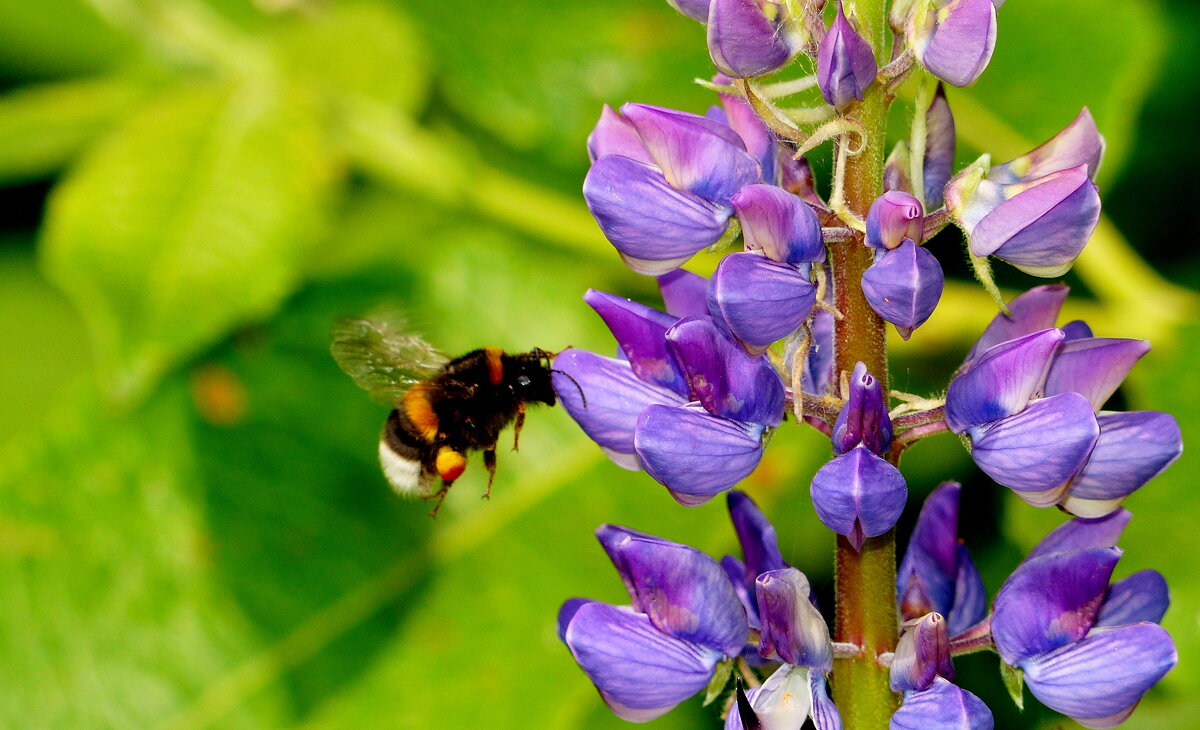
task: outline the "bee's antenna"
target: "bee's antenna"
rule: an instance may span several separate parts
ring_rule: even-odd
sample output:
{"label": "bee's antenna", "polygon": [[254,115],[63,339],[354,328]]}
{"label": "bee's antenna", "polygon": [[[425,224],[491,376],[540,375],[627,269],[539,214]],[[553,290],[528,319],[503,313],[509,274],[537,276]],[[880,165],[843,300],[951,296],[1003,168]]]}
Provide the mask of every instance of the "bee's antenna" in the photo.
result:
{"label": "bee's antenna", "polygon": [[550,368],[548,372],[561,374],[572,382],[576,387],[580,395],[583,407],[587,408],[586,396],[582,388],[576,379],[564,371]]}

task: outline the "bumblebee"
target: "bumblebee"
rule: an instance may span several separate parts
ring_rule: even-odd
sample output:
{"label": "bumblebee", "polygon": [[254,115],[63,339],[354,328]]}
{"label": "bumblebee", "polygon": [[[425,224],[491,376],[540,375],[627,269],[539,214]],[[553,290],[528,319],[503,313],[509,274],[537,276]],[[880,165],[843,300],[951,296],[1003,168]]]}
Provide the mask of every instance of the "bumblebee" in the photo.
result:
{"label": "bumblebee", "polygon": [[[377,401],[392,408],[379,441],[379,456],[384,475],[396,493],[438,500],[432,514],[436,515],[451,485],[465,471],[468,451],[481,450],[489,476],[485,498],[489,496],[496,467],[496,447],[501,430],[514,423],[514,451],[518,445],[528,403],[556,404],[551,378],[553,355],[539,348],[522,354],[508,354],[497,348],[481,348],[449,360],[418,336],[404,331],[403,325],[384,319],[346,319],[334,325],[331,352],[338,365]],[[440,478],[441,486],[435,491],[435,481]]]}

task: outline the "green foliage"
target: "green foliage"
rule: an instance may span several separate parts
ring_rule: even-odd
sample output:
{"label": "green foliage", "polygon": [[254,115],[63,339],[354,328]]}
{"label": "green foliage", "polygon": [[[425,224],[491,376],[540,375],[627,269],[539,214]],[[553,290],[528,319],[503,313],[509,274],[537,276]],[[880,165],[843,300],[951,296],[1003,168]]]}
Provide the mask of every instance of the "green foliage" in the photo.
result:
{"label": "green foliage", "polygon": [[[428,505],[395,499],[376,470],[374,444],[384,413],[338,371],[327,353],[329,324],[384,304],[406,310],[415,327],[448,353],[480,346],[610,349],[611,339],[578,298],[589,285],[654,302],[653,284],[624,270],[600,237],[578,196],[586,136],[602,104],[636,100],[701,111],[712,99],[690,79],[711,75],[700,28],[658,0],[577,3],[257,0],[0,0],[0,71],[10,87],[0,98],[0,182],[23,194],[51,185],[35,250],[29,226],[0,240],[0,429],[0,727],[199,728],[618,727],[555,636],[556,608],[573,594],[620,601],[623,587],[589,531],[602,522],[622,523],[722,554],[734,544],[721,501],[685,511],[648,477],[613,467],[559,410],[531,413],[519,453],[502,452],[494,498],[483,504],[481,464],[474,460],[436,522],[425,517]],[[1157,70],[1163,27],[1157,14],[1134,0],[1070,1],[1048,10],[1026,2],[1003,6],[996,59],[977,86],[951,95],[963,141],[1004,157],[1048,136],[1088,103],[1111,145],[1103,174],[1114,180],[1131,149],[1135,120]],[[1177,554],[1187,555],[1193,466],[1185,460],[1135,498],[1122,571],[1164,566],[1177,601],[1166,621],[1185,655],[1180,667],[1133,717],[1130,727],[1177,726],[1195,701],[1198,586]],[[816,433],[787,424],[747,486],[776,522],[785,556],[827,592],[831,540],[802,498],[827,445]],[[1129,292],[1085,272],[1103,322],[1151,319],[1180,347],[1157,350],[1139,367],[1131,405],[1177,412],[1188,440],[1197,435],[1193,329],[1176,332],[1178,316],[1125,309]],[[897,353],[896,386],[920,394],[941,388],[977,327],[995,310],[953,286],[935,320]],[[981,483],[970,498],[981,508],[964,530],[993,591],[1017,558],[1062,517],[1013,505]],[[971,477],[972,469],[955,438],[923,442],[905,459],[915,501],[942,479]],[[651,727],[695,727],[713,720],[697,698]],[[1123,260],[1118,277],[1173,289]],[[996,681],[991,655],[976,674]]]}

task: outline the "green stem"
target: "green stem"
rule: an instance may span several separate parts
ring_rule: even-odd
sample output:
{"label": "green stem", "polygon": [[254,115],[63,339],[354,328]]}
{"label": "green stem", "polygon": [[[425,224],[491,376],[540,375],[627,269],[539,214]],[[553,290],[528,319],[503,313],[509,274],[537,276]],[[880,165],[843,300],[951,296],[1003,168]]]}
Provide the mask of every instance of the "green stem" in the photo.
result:
{"label": "green stem", "polygon": [[[858,552],[844,536],[837,539],[835,641],[851,642],[864,648],[858,657],[834,659],[833,694],[846,730],[885,730],[899,701],[888,685],[888,669],[875,661],[878,654],[895,649],[898,625],[895,588],[895,547],[894,530],[867,540]],[[855,240],[830,246],[835,305],[844,317],[835,324],[835,373],[851,372],[858,361],[863,362],[885,391],[889,388],[884,322],[869,306],[862,291],[861,276],[873,261],[873,252],[856,235]],[[864,100],[847,111],[867,130],[860,152],[847,158],[843,190],[848,209],[864,220],[871,202],[881,194],[887,112],[882,86],[874,84],[865,93]],[[886,41],[885,33],[886,3],[881,0],[859,0],[857,6],[860,29],[872,42],[877,57],[882,57]]]}

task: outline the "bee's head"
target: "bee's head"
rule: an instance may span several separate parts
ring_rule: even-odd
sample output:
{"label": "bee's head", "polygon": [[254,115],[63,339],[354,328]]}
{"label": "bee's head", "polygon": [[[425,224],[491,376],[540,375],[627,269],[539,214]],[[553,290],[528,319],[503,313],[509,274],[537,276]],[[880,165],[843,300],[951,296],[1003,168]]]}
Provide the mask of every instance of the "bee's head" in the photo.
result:
{"label": "bee's head", "polygon": [[540,402],[553,406],[556,402],[556,397],[552,386],[550,365],[552,354],[540,349],[535,350],[515,357],[512,384],[515,394],[524,401]]}

